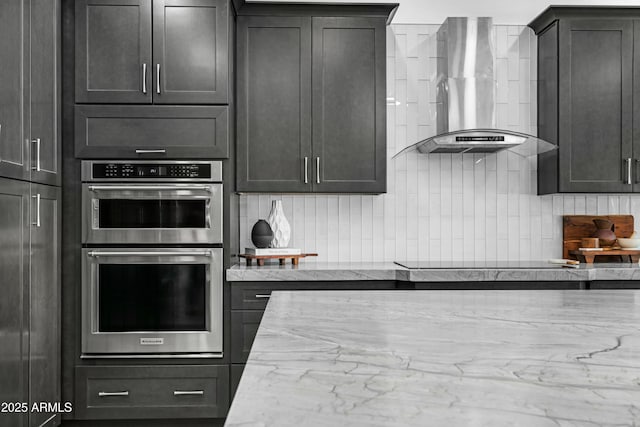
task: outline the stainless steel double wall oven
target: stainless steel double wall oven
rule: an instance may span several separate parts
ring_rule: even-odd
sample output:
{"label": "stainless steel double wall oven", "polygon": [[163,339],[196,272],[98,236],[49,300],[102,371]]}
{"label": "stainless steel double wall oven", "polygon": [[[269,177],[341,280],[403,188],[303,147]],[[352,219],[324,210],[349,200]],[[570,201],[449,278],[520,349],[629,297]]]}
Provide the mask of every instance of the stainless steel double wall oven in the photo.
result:
{"label": "stainless steel double wall oven", "polygon": [[223,216],[222,163],[214,161],[82,161],[82,203],[83,207],[82,234],[82,352],[84,357],[142,355],[166,357],[222,355]]}

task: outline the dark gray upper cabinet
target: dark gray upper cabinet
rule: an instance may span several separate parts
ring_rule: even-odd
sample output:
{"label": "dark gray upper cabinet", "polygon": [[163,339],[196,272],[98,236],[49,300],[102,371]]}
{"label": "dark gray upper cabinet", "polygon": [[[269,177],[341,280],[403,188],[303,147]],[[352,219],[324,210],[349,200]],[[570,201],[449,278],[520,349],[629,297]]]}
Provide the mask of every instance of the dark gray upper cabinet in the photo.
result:
{"label": "dark gray upper cabinet", "polygon": [[60,23],[61,19],[60,6],[60,1],[42,0],[31,0],[30,81],[30,113],[31,181],[53,185],[60,185],[61,173],[61,119],[60,115],[61,93],[60,77],[61,67],[60,56],[61,38]]}
{"label": "dark gray upper cabinet", "polygon": [[241,16],[238,20],[237,33],[238,93],[237,120],[237,183],[239,191],[269,191],[302,192],[311,191],[311,17],[263,17]]}
{"label": "dark gray upper cabinet", "polygon": [[530,24],[538,36],[538,133],[540,137],[558,145],[557,151],[540,155],[538,161],[538,194],[562,192],[592,192],[619,193],[640,191],[640,169],[640,146],[634,143],[634,134],[640,132],[639,110],[640,92],[640,71],[633,63],[640,61],[640,20],[640,9],[606,8],[551,7]]}
{"label": "dark gray upper cabinet", "polygon": [[386,8],[369,13],[366,6],[353,6],[344,9],[340,6],[306,7],[301,6],[251,5],[246,12],[256,14],[244,16],[241,8],[237,29],[237,91],[238,95],[237,138],[237,190],[251,192],[318,192],[381,193],[386,191],[386,87],[385,66],[387,17],[395,5],[381,5]]}
{"label": "dark gray upper cabinet", "polygon": [[76,4],[76,103],[126,103],[199,104],[226,104],[228,100],[228,0],[78,0]]}
{"label": "dark gray upper cabinet", "polygon": [[0,3],[0,82],[0,176],[55,185],[60,184],[60,85],[60,0],[9,0]]}
{"label": "dark gray upper cabinet", "polygon": [[313,180],[314,192],[351,192],[384,193],[386,189],[386,30],[385,20],[373,18],[347,17],[313,17],[313,69],[312,73],[313,89],[313,152],[315,172]]}
{"label": "dark gray upper cabinet", "polygon": [[29,175],[28,148],[28,120],[24,120],[28,113],[28,79],[29,61],[28,44],[19,42],[28,34],[29,23],[28,14],[25,8],[29,6],[23,0],[8,0],[0,2],[0,140],[0,176],[13,178],[28,179]]}
{"label": "dark gray upper cabinet", "polygon": [[154,103],[169,104],[226,104],[228,100],[228,0],[153,0],[153,52],[155,68],[153,93]]}
{"label": "dark gray upper cabinet", "polygon": [[151,103],[152,99],[151,76],[152,58],[151,0],[78,0],[75,4],[75,32],[76,36],[75,51],[76,84],[75,89],[76,102],[83,103]]}

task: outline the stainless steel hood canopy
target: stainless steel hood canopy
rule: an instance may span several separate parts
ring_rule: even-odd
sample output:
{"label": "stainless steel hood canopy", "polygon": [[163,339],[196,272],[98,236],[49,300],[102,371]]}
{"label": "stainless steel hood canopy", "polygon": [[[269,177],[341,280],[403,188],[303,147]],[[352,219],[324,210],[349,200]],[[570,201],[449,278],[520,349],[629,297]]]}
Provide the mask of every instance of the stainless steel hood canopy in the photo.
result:
{"label": "stainless steel hood canopy", "polygon": [[496,129],[495,107],[496,81],[494,74],[494,58],[493,45],[494,38],[492,18],[483,17],[479,18],[448,18],[438,31],[438,69],[436,85],[437,125],[437,135],[426,139],[404,149],[394,157],[408,151],[416,150],[422,153],[492,153],[506,149],[525,157],[556,149],[556,146],[531,135],[507,130]]}

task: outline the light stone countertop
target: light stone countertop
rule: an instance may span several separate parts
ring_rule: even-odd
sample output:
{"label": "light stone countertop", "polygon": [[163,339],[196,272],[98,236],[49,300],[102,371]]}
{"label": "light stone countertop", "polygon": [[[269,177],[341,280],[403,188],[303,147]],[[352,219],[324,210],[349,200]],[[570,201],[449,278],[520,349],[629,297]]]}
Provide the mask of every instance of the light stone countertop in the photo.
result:
{"label": "light stone countertop", "polygon": [[582,281],[605,280],[640,280],[640,265],[631,263],[583,264],[576,269],[553,265],[545,261],[533,261],[509,263],[424,263],[425,269],[408,269],[394,263],[380,262],[343,263],[341,262],[325,263],[301,260],[299,266],[270,264],[260,267],[256,266],[236,265],[226,271],[226,279],[230,282],[255,281],[334,281],[393,280],[416,282],[504,281]]}
{"label": "light stone countertop", "polygon": [[626,290],[548,290],[540,291],[490,291],[479,293],[456,291],[334,291],[274,292],[266,309],[225,425],[297,427],[360,426],[632,426],[640,422],[640,291]]}

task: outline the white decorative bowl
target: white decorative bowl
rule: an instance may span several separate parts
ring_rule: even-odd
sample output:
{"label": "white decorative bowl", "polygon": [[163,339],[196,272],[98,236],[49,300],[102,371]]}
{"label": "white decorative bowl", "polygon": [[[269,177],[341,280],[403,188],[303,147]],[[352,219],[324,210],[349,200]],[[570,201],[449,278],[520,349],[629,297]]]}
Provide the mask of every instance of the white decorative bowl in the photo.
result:
{"label": "white decorative bowl", "polygon": [[618,238],[617,241],[621,248],[626,249],[632,249],[639,248],[640,246],[640,239],[634,238]]}

